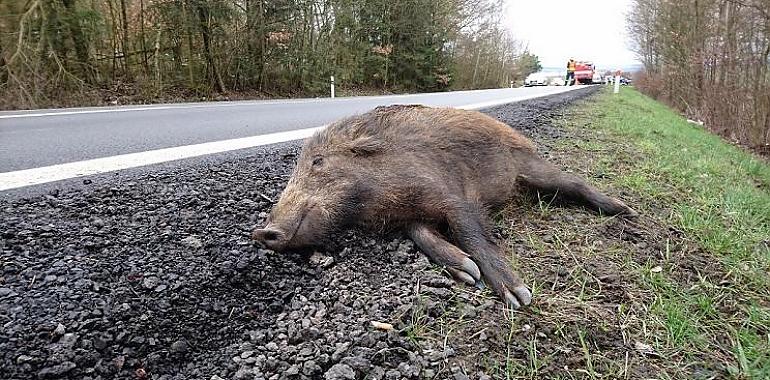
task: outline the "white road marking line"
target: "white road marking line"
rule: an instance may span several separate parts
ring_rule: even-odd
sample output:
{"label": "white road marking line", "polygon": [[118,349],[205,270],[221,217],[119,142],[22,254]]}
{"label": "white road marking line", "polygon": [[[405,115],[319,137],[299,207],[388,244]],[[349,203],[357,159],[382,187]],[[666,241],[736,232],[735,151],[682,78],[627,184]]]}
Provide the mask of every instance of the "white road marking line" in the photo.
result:
{"label": "white road marking line", "polygon": [[67,111],[59,111],[36,113],[0,114],[0,119],[10,119],[75,115],[84,114],[116,113],[127,112],[139,112],[146,111],[196,109],[205,108],[236,107],[250,107],[268,105],[291,105],[318,102],[314,99],[302,101],[272,102],[267,101],[263,102],[241,102],[225,103],[225,102],[210,104],[192,104],[162,105],[142,107],[78,109]]}
{"label": "white road marking line", "polygon": [[0,173],[0,191],[46,183],[61,180],[144,166],[188,158],[235,150],[279,143],[307,138],[317,131],[322,129],[326,126],[311,128],[212,142],[133,153],[49,166],[3,173]]}
{"label": "white road marking line", "polygon": [[[0,191],[42,184],[62,180],[110,172],[212,154],[303,139],[311,136],[326,126],[316,127],[276,133],[175,147],[147,151],[113,156],[8,172],[0,173]],[[454,108],[467,109],[479,109],[571,91],[576,88],[560,88],[557,90],[523,96],[512,97],[458,106]]]}
{"label": "white road marking line", "polygon": [[[137,108],[127,108],[105,109],[100,109],[77,111],[63,111],[57,112],[35,113],[28,113],[4,115],[0,115],[0,119],[29,118],[34,117],[57,116],[61,116],[81,114],[115,113],[118,112],[131,112],[153,110],[162,110],[178,108],[179,107],[165,106],[155,106],[157,107]],[[189,108],[196,108],[194,107],[186,107]]]}
{"label": "white road marking line", "polygon": [[[470,90],[439,93],[411,94],[376,96],[336,98],[332,100],[328,98],[296,99],[255,101],[218,102],[201,104],[189,103],[172,104],[164,105],[150,105],[138,107],[103,108],[94,107],[88,108],[74,108],[67,111],[52,109],[46,110],[50,112],[42,112],[8,111],[11,112],[22,112],[6,114],[0,111],[0,119],[9,119],[43,117],[76,115],[83,114],[117,113],[126,112],[137,112],[161,110],[193,109],[202,108],[233,107],[248,107],[270,105],[292,105],[297,104],[320,103],[331,100],[331,105],[335,102],[360,101],[361,99],[370,100],[390,99],[395,100],[416,97],[423,97],[431,95],[440,95],[451,94],[455,96],[470,92],[487,91],[496,91],[503,92],[511,89],[492,89],[490,90]],[[561,89],[555,93],[567,91],[567,88]]]}
{"label": "white road marking line", "polygon": [[[126,112],[140,112],[145,111],[168,110],[194,109],[205,108],[232,107],[248,107],[268,105],[288,105],[312,103],[317,103],[325,99],[288,100],[284,101],[261,101],[254,102],[244,101],[240,101],[228,103],[224,102],[201,104],[184,104],[162,105],[151,105],[143,107],[107,108],[83,108],[66,111],[61,111],[51,110],[51,112],[0,114],[0,119],[10,119],[74,115],[85,114],[115,113]],[[339,98],[334,101],[347,101],[355,98]],[[404,97],[413,95],[403,95]]]}

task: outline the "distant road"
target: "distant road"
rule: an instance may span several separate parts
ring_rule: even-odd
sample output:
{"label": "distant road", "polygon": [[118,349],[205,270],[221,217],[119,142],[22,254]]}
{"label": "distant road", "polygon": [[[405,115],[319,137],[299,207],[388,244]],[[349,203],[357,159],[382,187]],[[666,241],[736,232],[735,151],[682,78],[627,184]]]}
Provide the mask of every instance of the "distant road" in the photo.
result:
{"label": "distant road", "polygon": [[0,112],[0,191],[30,185],[214,153],[304,138],[317,128],[340,118],[369,110],[380,105],[421,103],[425,105],[477,109],[570,91],[581,87],[540,87],[364,97],[192,103],[159,105],[82,108]]}

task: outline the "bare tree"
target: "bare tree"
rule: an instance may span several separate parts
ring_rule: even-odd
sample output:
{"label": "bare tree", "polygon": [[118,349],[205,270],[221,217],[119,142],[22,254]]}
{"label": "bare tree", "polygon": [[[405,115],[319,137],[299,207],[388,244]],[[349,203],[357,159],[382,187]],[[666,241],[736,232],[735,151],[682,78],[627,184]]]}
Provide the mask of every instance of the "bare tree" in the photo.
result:
{"label": "bare tree", "polygon": [[683,1],[655,0],[636,0],[628,19],[629,30],[637,52],[645,67],[645,72],[639,85],[645,92],[670,104],[690,116],[704,120],[712,130],[728,138],[752,146],[763,146],[770,142],[770,0],[689,0]]}
{"label": "bare tree", "polygon": [[519,77],[523,50],[505,30],[500,20],[501,0],[495,0],[70,0],[29,0],[0,3],[0,21],[0,83],[6,91],[0,92],[0,108],[97,104],[105,100],[148,101],[170,98],[191,98],[219,93],[258,92],[268,95],[319,95],[328,92],[328,77],[334,74],[341,90],[432,91],[454,88],[482,88],[507,86],[508,81]]}

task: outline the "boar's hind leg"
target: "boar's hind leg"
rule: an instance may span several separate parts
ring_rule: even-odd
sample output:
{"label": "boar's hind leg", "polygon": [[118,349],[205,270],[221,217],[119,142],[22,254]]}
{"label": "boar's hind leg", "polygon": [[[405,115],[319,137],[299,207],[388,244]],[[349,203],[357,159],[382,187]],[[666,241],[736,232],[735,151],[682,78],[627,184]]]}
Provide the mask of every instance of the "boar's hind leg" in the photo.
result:
{"label": "boar's hind leg", "polygon": [[530,291],[513,271],[510,265],[505,259],[500,249],[489,234],[484,222],[486,213],[486,209],[470,204],[458,204],[456,209],[449,212],[447,218],[454,240],[461,249],[470,254],[475,263],[479,266],[482,276],[490,287],[494,289],[502,299],[515,309],[531,303],[532,295]]}
{"label": "boar's hind leg", "polygon": [[410,228],[409,233],[412,240],[419,246],[422,251],[438,264],[446,266],[455,278],[470,285],[474,285],[481,277],[480,271],[477,265],[469,258],[467,254],[444,239],[435,229],[423,224],[416,224]]}
{"label": "boar's hind leg", "polygon": [[538,157],[528,157],[519,176],[526,186],[571,201],[586,204],[596,211],[608,215],[616,215],[621,214],[629,216],[637,216],[636,212],[619,200],[603,194],[579,177],[565,173],[550,163]]}

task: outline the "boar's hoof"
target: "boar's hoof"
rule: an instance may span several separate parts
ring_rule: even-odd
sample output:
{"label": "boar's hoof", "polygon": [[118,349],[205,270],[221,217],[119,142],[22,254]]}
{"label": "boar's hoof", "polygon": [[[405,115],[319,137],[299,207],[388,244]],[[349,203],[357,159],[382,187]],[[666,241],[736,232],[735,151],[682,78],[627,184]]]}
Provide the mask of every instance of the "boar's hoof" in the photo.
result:
{"label": "boar's hoof", "polygon": [[627,218],[636,218],[640,215],[635,210],[629,207],[627,207],[626,211],[622,214]]}
{"label": "boar's hoof", "polygon": [[635,218],[639,216],[638,212],[637,212],[617,198],[611,198],[612,202],[614,202],[613,209],[614,207],[614,213],[618,214],[626,218]]}
{"label": "boar's hoof", "polygon": [[447,268],[448,270],[457,281],[464,283],[471,286],[476,284],[476,281],[471,275],[464,271],[451,268]]}
{"label": "boar's hoof", "polygon": [[530,305],[532,299],[532,295],[528,288],[524,285],[520,285],[513,289],[513,293],[505,289],[505,298],[508,304],[514,309],[518,309],[522,306]]}
{"label": "boar's hoof", "polygon": [[469,258],[465,257],[462,263],[462,270],[467,273],[473,278],[477,281],[481,279],[481,272],[475,262]]}
{"label": "boar's hoof", "polygon": [[532,295],[529,289],[524,285],[519,285],[514,289],[514,293],[516,296],[521,302],[524,306],[531,304],[532,299]]}
{"label": "boar's hoof", "polygon": [[452,274],[455,279],[466,284],[471,285],[475,285],[481,278],[481,274],[480,270],[476,264],[470,258],[466,257],[462,260],[461,268],[448,268],[449,272]]}

